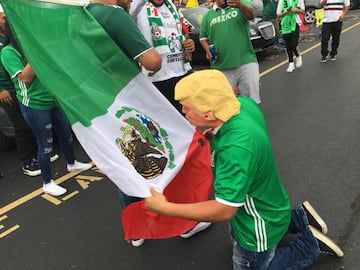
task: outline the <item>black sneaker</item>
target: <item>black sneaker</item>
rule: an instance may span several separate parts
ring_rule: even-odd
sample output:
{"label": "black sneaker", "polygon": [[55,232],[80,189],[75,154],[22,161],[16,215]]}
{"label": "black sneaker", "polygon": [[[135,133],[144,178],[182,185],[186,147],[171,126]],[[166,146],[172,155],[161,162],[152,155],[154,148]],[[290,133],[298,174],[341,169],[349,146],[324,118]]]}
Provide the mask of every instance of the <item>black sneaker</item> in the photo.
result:
{"label": "black sneaker", "polygon": [[327,61],[327,57],[325,56],[323,56],[320,61],[322,63],[328,62]]}
{"label": "black sneaker", "polygon": [[33,160],[31,160],[31,161],[23,163],[22,169],[24,174],[28,176],[37,176],[41,174],[41,170],[38,163]]}
{"label": "black sneaker", "polygon": [[330,61],[336,61],[336,57],[337,56],[334,55],[330,56]]}
{"label": "black sneaker", "polygon": [[315,209],[310,203],[309,201],[305,201],[302,205],[303,208],[305,212],[309,222],[309,225],[311,225],[324,234],[327,234],[328,230],[327,224],[325,222],[320,216]]}
{"label": "black sneaker", "polygon": [[308,225],[309,228],[314,237],[317,239],[319,245],[320,251],[322,254],[335,255],[339,257],[343,257],[344,255],[344,253],[338,245],[331,239],[319,231],[314,227],[310,225]]}

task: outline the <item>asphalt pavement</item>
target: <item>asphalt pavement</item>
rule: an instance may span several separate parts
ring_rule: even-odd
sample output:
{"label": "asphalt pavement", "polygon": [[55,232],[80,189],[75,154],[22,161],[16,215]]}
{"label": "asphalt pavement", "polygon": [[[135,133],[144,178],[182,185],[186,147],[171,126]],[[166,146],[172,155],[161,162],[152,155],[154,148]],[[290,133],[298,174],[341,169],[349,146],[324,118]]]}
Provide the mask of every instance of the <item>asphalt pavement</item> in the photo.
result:
{"label": "asphalt pavement", "polygon": [[[360,65],[360,9],[350,11],[344,24],[338,56],[335,62],[320,63],[320,48],[317,36],[305,39],[299,44],[303,54],[303,67],[290,74],[286,73],[286,55],[284,50],[275,50],[259,55],[261,75],[261,108],[266,118],[280,176],[289,193],[293,206],[307,200],[311,201],[328,224],[330,236],[344,249],[345,256],[341,259],[322,254],[317,263],[309,269],[324,270],[356,270],[360,268],[360,229],[359,223],[360,207],[360,81],[359,75]],[[27,177],[22,174],[15,149],[0,153],[0,165],[5,175],[0,180],[0,270],[66,270],[70,269],[89,270],[159,270],[232,269],[231,246],[228,235],[228,224],[224,222],[214,224],[207,230],[189,239],[174,238],[158,240],[148,240],[139,248],[134,248],[125,241],[121,226],[119,201],[115,185],[95,167],[83,173],[67,173],[63,154],[52,166],[55,176],[69,191],[64,197],[56,198],[43,195],[41,187],[41,177]],[[79,161],[90,161],[79,145],[75,143],[76,156]]]}

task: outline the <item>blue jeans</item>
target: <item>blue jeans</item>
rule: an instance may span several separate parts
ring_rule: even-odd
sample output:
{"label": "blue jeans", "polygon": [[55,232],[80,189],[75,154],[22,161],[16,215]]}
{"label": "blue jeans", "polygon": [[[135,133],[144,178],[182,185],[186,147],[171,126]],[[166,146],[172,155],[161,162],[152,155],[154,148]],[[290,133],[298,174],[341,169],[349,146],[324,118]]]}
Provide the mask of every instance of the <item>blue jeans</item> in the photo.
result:
{"label": "blue jeans", "polygon": [[68,164],[74,164],[74,154],[72,145],[73,137],[69,125],[59,108],[56,107],[52,109],[45,110],[33,109],[20,104],[20,108],[24,118],[34,133],[37,143],[38,150],[37,157],[42,174],[44,183],[49,183],[51,179],[53,179],[51,171],[50,161],[53,145],[53,135],[52,130],[54,129],[56,133],[60,146],[64,154]]}
{"label": "blue jeans", "polygon": [[234,245],[233,250],[233,270],[294,270],[303,269],[313,264],[320,254],[320,249],[317,241],[308,228],[309,223],[306,215],[301,205],[291,211],[291,222],[288,229],[288,233],[295,234],[300,234],[297,238],[283,247],[277,248],[275,247],[264,252],[251,252],[242,248],[233,240]]}
{"label": "blue jeans", "polygon": [[130,204],[139,201],[143,200],[143,198],[129,196],[127,195],[119,189],[118,192],[121,206],[123,209],[127,207]]}

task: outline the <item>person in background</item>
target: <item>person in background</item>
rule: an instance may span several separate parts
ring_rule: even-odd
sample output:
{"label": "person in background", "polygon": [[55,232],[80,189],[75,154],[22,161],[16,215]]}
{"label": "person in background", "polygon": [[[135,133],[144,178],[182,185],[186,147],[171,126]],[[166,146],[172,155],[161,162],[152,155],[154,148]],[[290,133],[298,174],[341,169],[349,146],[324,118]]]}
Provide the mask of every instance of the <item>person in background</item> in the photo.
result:
{"label": "person in background", "polygon": [[[6,73],[0,61],[0,105],[7,114],[14,127],[16,148],[19,154],[22,165],[21,167],[24,174],[28,176],[37,176],[41,174],[41,172],[37,158],[37,147],[35,138],[32,131],[24,119],[20,109],[18,101],[16,97],[16,92],[13,83]],[[1,5],[0,6],[0,50],[2,49],[6,16]],[[59,158],[58,154],[53,154],[50,158],[51,163]]]}
{"label": "person in background", "polygon": [[177,11],[179,12],[179,10],[181,7],[181,1],[179,0],[173,0],[173,2],[175,6]]}
{"label": "person in background", "polygon": [[68,123],[59,108],[58,108],[54,99],[36,76],[29,63],[27,63],[26,59],[14,36],[8,23],[6,21],[5,25],[4,46],[1,52],[1,61],[6,71],[14,84],[21,111],[24,118],[32,130],[37,142],[37,156],[43,179],[43,191],[54,196],[60,196],[67,192],[65,188],[60,186],[55,183],[51,172],[50,159],[53,147],[53,129],[55,130],[61,147],[65,155],[67,162],[67,171],[82,170],[87,170],[93,166],[89,163],[82,163],[75,160],[72,144],[72,134]]}
{"label": "person in background", "polygon": [[[152,196],[145,198],[145,205],[151,211],[165,215],[197,221],[215,222],[220,221],[229,221],[231,229],[231,238],[233,246],[233,270],[264,270],[303,269],[315,262],[321,251],[330,252],[340,257],[344,255],[340,247],[325,235],[329,228],[311,204],[307,201],[291,210],[288,195],[279,177],[264,117],[260,109],[253,99],[243,96],[236,97],[230,84],[222,72],[215,70],[200,70],[186,77],[177,84],[175,90],[175,98],[182,104],[183,112],[190,123],[195,126],[209,128],[208,132],[212,132],[211,149],[211,164],[214,174],[214,199],[195,203],[176,203],[170,202],[160,193],[151,187]],[[294,234],[295,240],[282,247],[276,247],[286,233]]]}
{"label": "person in background", "polygon": [[[288,61],[289,65],[286,71],[289,73],[293,72],[295,68],[300,68],[302,65],[302,58],[299,51],[298,47],[299,39],[299,26],[302,22],[299,16],[300,13],[305,14],[305,9],[304,0],[279,0],[277,8],[277,15],[280,20],[281,18],[281,31],[284,39],[288,57]],[[296,64],[294,64],[294,54],[296,57]]]}
{"label": "person in background", "polygon": [[273,23],[275,31],[275,45],[278,45],[281,41],[280,42],[281,37],[279,24],[279,20],[278,20],[276,11],[277,11],[278,0],[263,0],[263,13],[262,20],[265,21],[270,21]]}
{"label": "person in background", "polygon": [[190,8],[199,6],[199,4],[198,0],[182,0],[180,5],[182,6],[180,7],[186,8]]}
{"label": "person in background", "polygon": [[130,11],[130,7],[131,7],[132,0],[117,0],[117,5],[121,7],[126,11],[128,12]]}
{"label": "person in background", "polygon": [[[234,90],[238,89],[240,95],[248,96],[254,99],[257,103],[261,102],[259,91],[259,67],[255,53],[250,39],[249,30],[249,20],[254,19],[254,10],[249,0],[215,0],[214,6],[204,15],[200,29],[200,42],[206,53],[206,57],[210,62],[211,68],[222,71],[229,81]],[[209,48],[210,44],[215,46],[216,59],[212,54]]]}
{"label": "person in background", "polygon": [[321,33],[322,33],[321,44],[321,53],[322,57],[320,61],[322,63],[326,63],[329,52],[328,47],[328,43],[331,35],[332,41],[330,55],[330,61],[336,61],[337,50],[339,46],[342,26],[344,19],[350,8],[350,0],[321,0],[320,5],[324,7],[324,12],[322,28]]}
{"label": "person in background", "polygon": [[190,64],[192,52],[195,50],[195,44],[193,40],[188,38],[184,32],[184,25],[183,16],[177,10],[174,4],[168,0],[152,0],[145,2],[142,0],[135,0],[131,7],[130,12],[141,32],[149,43],[155,48],[162,58],[162,68],[154,75],[141,65],[142,72],[159,90],[176,109],[181,113],[181,107],[179,103],[174,100],[174,88],[176,83],[190,72],[192,68]]}

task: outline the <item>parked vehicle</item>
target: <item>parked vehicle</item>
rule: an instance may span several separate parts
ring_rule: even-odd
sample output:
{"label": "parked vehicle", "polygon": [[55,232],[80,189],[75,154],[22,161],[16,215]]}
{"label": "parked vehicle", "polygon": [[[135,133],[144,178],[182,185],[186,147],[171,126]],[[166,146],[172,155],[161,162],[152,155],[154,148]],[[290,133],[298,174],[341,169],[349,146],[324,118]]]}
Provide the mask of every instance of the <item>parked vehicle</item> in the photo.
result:
{"label": "parked vehicle", "polygon": [[12,123],[8,117],[5,111],[0,106],[0,151],[4,151],[8,150],[13,147],[15,142],[14,140],[15,132],[14,127]]}
{"label": "parked vehicle", "polygon": [[[268,49],[273,47],[275,43],[275,30],[271,21],[264,21],[260,18],[256,18],[250,22],[250,36],[252,43],[254,49],[257,53]],[[190,27],[190,36],[195,42],[196,49],[193,55],[193,63],[202,62],[207,62],[205,52],[202,47],[199,41],[199,31],[202,19],[205,14],[209,8],[202,6],[186,9],[180,9],[185,18],[186,22]]]}
{"label": "parked vehicle", "polygon": [[360,0],[350,0],[350,9],[356,9],[360,7]]}
{"label": "parked vehicle", "polygon": [[316,20],[315,13],[315,9],[320,9],[323,7],[319,4],[320,2],[320,0],[304,0],[305,8],[305,12],[304,19],[305,23],[306,23],[310,24],[315,22]]}

